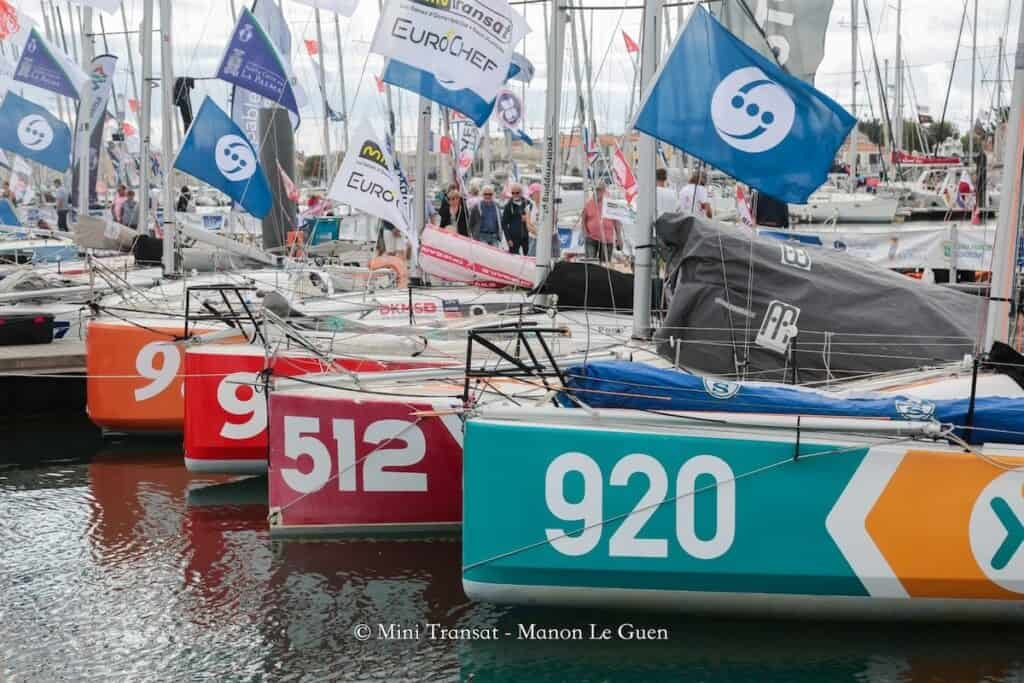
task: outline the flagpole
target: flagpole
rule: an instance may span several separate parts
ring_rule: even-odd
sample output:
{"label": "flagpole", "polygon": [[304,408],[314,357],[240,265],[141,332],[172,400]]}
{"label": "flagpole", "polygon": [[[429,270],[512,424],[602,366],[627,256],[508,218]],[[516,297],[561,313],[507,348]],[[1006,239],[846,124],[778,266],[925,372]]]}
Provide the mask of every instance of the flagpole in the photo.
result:
{"label": "flagpole", "polygon": [[535,283],[539,285],[545,281],[551,268],[552,258],[552,240],[557,230],[556,202],[560,170],[560,140],[559,127],[565,33],[568,17],[567,13],[557,5],[553,4],[548,41],[546,99],[545,110],[543,188],[541,225],[536,239]]}
{"label": "flagpole", "polygon": [[[859,0],[851,0],[851,112],[856,120],[857,116],[856,102],[857,90],[857,27],[858,13],[857,8]],[[849,190],[852,194],[856,189],[857,138],[858,134],[856,122],[849,136],[848,162],[849,166]]]}
{"label": "flagpole", "polygon": [[[91,174],[90,153],[92,93],[92,82],[89,78],[81,89],[77,131],[78,185],[78,211],[79,220],[89,215],[89,183]],[[91,7],[87,6],[82,10],[81,35],[81,62],[84,73],[90,74],[93,55],[91,35],[93,11]]]}
{"label": "flagpole", "polygon": [[[427,152],[429,145],[430,126],[432,110],[431,101],[419,95],[419,109],[415,166],[414,205],[414,224],[411,229],[422,231],[426,222],[425,210],[427,177]],[[394,153],[397,154],[397,146]]]}
{"label": "flagpole", "polygon": [[163,197],[163,256],[162,261],[165,275],[177,274],[176,252],[177,232],[175,224],[175,211],[173,189],[174,172],[171,162],[174,155],[173,144],[173,84],[172,15],[171,0],[159,0],[160,4],[162,118],[162,166],[164,178]]}
{"label": "flagpole", "polygon": [[1019,25],[1010,108],[1004,152],[1004,174],[1000,198],[997,229],[994,247],[990,295],[988,299],[985,341],[982,350],[987,352],[995,341],[1008,342],[1010,337],[1010,326],[1011,298],[1014,294],[1017,269],[1017,248],[1022,206],[1022,160],[1024,156],[1024,137],[1022,133],[1024,102],[1024,10],[1022,10]]}
{"label": "flagpole", "polygon": [[321,15],[319,7],[314,7],[316,30],[320,87],[322,98],[324,116],[322,132],[325,150],[324,158],[325,184],[329,185],[333,178],[330,137],[330,128],[329,107],[326,86],[326,82]]}
{"label": "flagpole", "polygon": [[141,75],[142,85],[140,133],[139,204],[139,231],[143,234],[149,234],[151,205],[150,196],[150,171],[152,103],[153,53],[152,41],[153,27],[153,0],[142,0],[143,8],[141,50],[142,54]]}
{"label": "flagpole", "polygon": [[[638,141],[639,162],[637,169],[637,223],[639,227],[635,249],[634,266],[633,337],[639,339],[649,339],[651,334],[652,242],[653,224],[656,217],[656,197],[655,168],[656,146],[654,138],[641,132]],[[643,31],[640,58],[640,82],[641,92],[645,91],[652,81],[657,68],[659,47],[657,29],[659,0],[644,0]]]}
{"label": "flagpole", "polygon": [[[584,89],[582,84],[580,51],[577,36],[577,25],[582,23],[582,14],[574,9],[571,16],[570,37],[570,44],[572,53],[573,73],[580,130],[581,167],[585,180],[586,190],[591,190],[585,170],[586,164],[586,150],[582,150],[583,127],[587,125],[587,108],[584,103]],[[570,0],[568,6],[572,9],[574,3]]]}
{"label": "flagpole", "polygon": [[[345,80],[344,61],[341,37],[340,20],[336,12],[334,18],[334,23],[336,43],[338,56],[339,79],[341,91],[342,125],[343,123],[343,147],[345,152],[348,152],[349,129],[349,121]],[[398,154],[396,140],[395,147],[395,154]]]}

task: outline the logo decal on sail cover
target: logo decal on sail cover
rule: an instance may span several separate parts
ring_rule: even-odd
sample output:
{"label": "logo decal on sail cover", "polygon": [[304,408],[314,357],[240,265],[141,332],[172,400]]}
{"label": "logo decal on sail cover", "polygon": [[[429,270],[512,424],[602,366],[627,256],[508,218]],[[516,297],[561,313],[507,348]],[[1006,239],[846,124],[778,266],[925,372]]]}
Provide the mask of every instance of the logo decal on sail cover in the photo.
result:
{"label": "logo decal on sail cover", "polygon": [[795,118],[795,105],[787,92],[780,85],[769,79],[758,67],[746,67],[735,70],[725,77],[716,88],[712,96],[710,114],[717,133],[728,145],[744,152],[755,153],[765,152],[779,145],[790,132]]}
{"label": "logo decal on sail cover", "polygon": [[969,524],[969,531],[971,550],[978,565],[987,578],[1004,589],[1018,593],[1024,593],[1024,469],[1017,469],[1002,474],[987,485],[975,501]]}
{"label": "logo decal on sail cover", "polygon": [[251,147],[244,139],[237,135],[230,134],[221,137],[217,142],[215,150],[215,158],[217,167],[221,174],[228,180],[234,182],[245,181],[256,173],[257,165],[255,154]]}
{"label": "logo decal on sail cover", "polygon": [[895,402],[895,407],[901,418],[908,420],[930,420],[934,415],[936,405],[930,401],[911,399],[900,399]]}
{"label": "logo decal on sail cover", "polygon": [[801,309],[778,300],[774,300],[770,302],[755,340],[755,344],[783,355],[787,352],[791,341],[798,333],[797,323]]}
{"label": "logo decal on sail cover", "polygon": [[380,146],[375,141],[367,139],[360,148],[359,158],[366,159],[373,162],[386,169],[387,167],[384,154]]}
{"label": "logo decal on sail cover", "polygon": [[18,141],[26,148],[33,151],[40,151],[49,147],[54,137],[54,131],[45,118],[37,114],[31,114],[21,119],[17,128]]}
{"label": "logo decal on sail cover", "polygon": [[801,247],[786,243],[780,243],[781,253],[781,263],[787,265],[805,270],[810,271],[812,265],[810,256],[807,250]]}
{"label": "logo decal on sail cover", "polygon": [[741,387],[739,383],[735,382],[707,378],[703,378],[703,385],[708,395],[715,399],[726,400],[731,398],[737,394]]}

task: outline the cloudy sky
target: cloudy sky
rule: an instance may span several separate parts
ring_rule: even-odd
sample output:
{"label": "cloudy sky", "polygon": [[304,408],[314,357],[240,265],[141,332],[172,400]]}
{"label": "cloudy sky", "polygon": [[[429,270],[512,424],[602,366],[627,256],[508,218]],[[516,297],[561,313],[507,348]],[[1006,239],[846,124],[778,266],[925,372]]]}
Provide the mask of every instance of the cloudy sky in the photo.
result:
{"label": "cloudy sky", "polygon": [[[953,74],[947,117],[963,130],[970,119],[970,100],[972,17],[974,0],[969,1],[962,42],[954,63],[964,0],[903,0],[903,46],[915,98],[939,118],[952,70]],[[581,12],[590,38],[595,78],[595,108],[599,129],[613,133],[622,132],[629,110],[633,68],[620,34],[623,30],[639,41],[642,0],[581,0],[588,9]],[[215,71],[232,27],[232,6],[241,7],[243,0],[174,0],[174,74],[207,77]],[[346,93],[353,123],[369,117],[384,126],[384,99],[375,89],[373,75],[382,73],[383,58],[368,51],[379,14],[377,0],[361,0],[354,17],[340,19]],[[978,0],[976,112],[994,104],[997,78],[1009,79],[1013,61],[1011,45],[1015,45],[1021,0]],[[293,34],[292,65],[309,96],[297,140],[297,147],[311,154],[323,150],[322,107],[317,78],[317,63],[306,53],[304,41],[317,39],[313,9],[292,0],[260,0],[281,2]],[[836,0],[826,37],[824,59],[818,72],[817,85],[849,109],[851,91],[850,2]],[[545,4],[519,5],[532,30],[520,48],[538,68],[535,80],[525,88],[528,130],[540,135],[547,75],[545,60]],[[896,0],[867,0],[878,60],[895,60]],[[341,82],[333,15],[323,14],[323,31],[328,98],[334,110],[341,110]],[[116,85],[120,93],[132,93],[121,13],[102,16],[110,52],[121,57]],[[393,89],[401,113],[400,146],[411,149],[415,132],[415,96]],[[42,4],[49,15],[51,4],[58,8],[66,30],[71,20],[68,0],[13,0],[15,6],[43,25]],[[216,80],[200,80],[193,99],[196,108],[206,94],[227,108],[228,88]],[[571,62],[567,56],[563,81],[563,126],[570,126],[575,98]],[[142,17],[142,0],[124,0],[129,32],[137,29]],[[866,20],[862,9],[859,16],[860,53],[873,69]],[[870,116],[862,72],[859,79],[858,115]],[[331,124],[331,148],[341,147],[342,126]],[[869,74],[874,112],[880,111],[873,70]],[[795,6],[811,0],[771,0],[773,7]],[[138,35],[130,36],[139,73]],[[677,30],[677,10],[672,7],[670,29],[674,36]],[[1004,40],[1002,71],[997,71],[1000,38]],[[1009,99],[1010,83],[1004,83],[1003,102]],[[636,9],[618,9],[625,5],[637,5]],[[98,51],[103,51],[103,39],[98,39]],[[762,0],[748,0],[752,7]]]}

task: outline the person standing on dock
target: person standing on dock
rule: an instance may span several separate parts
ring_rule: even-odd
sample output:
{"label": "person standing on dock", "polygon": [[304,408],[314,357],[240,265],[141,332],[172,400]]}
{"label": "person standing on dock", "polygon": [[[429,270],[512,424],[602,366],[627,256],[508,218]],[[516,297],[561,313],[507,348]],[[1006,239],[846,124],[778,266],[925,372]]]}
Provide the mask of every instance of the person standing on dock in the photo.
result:
{"label": "person standing on dock", "polygon": [[65,232],[69,232],[68,223],[68,215],[70,210],[68,190],[64,188],[60,179],[54,179],[54,189],[53,193],[58,220],[58,229]]}
{"label": "person standing on dock", "polygon": [[124,184],[120,184],[117,188],[115,197],[111,206],[112,215],[116,223],[124,224],[122,213],[123,206],[127,198],[127,189]]}
{"label": "person standing on dock", "polygon": [[506,243],[505,234],[502,222],[502,213],[495,201],[495,192],[493,186],[487,184],[482,191],[482,198],[476,205],[469,209],[469,221],[470,233],[473,238],[500,249]]}
{"label": "person standing on dock", "polygon": [[121,223],[128,227],[137,228],[139,221],[139,207],[134,190],[129,190],[121,207]]}
{"label": "person standing on dock", "polygon": [[532,208],[530,200],[524,197],[521,185],[517,183],[512,183],[509,189],[511,197],[502,211],[502,222],[504,226],[505,234],[508,240],[510,253],[518,255],[528,255],[530,246],[530,232],[529,225]]}
{"label": "person standing on dock", "polygon": [[583,224],[586,236],[586,254],[588,258],[595,258],[604,263],[610,261],[614,248],[622,249],[621,222],[603,218],[602,209],[603,201],[606,190],[606,185],[604,181],[599,181],[596,185],[593,197],[585,204],[582,216]]}

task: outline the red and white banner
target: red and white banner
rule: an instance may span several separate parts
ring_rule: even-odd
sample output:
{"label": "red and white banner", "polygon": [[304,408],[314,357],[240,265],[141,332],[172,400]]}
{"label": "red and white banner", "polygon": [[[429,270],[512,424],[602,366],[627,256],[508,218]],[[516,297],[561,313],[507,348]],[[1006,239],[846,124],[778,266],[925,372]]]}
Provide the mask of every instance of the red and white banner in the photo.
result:
{"label": "red and white banner", "polygon": [[507,251],[432,225],[427,225],[421,235],[421,245],[419,255],[419,265],[424,272],[450,282],[471,283],[481,286],[511,286],[532,288],[535,265],[535,258],[511,254]]}
{"label": "red and white banner", "polygon": [[628,203],[633,204],[638,192],[637,182],[634,173],[621,148],[617,148],[612,158],[612,170],[615,181],[623,190]]}

